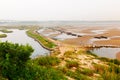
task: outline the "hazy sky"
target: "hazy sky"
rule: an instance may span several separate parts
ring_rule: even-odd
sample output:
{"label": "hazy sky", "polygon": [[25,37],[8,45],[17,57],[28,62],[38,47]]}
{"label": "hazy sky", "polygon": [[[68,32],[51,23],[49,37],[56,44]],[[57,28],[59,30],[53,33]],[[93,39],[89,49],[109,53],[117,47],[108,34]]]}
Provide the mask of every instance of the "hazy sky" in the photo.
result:
{"label": "hazy sky", "polygon": [[120,0],[0,0],[0,20],[37,20],[41,21],[48,20],[120,20]]}

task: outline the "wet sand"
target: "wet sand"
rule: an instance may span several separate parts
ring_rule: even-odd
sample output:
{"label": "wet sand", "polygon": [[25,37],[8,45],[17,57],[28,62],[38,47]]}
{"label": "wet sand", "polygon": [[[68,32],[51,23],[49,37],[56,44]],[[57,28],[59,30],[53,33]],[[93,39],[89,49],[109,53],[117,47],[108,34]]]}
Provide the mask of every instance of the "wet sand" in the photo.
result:
{"label": "wet sand", "polygon": [[[42,32],[44,33],[42,34],[47,33],[48,33],[56,31],[60,31],[67,32],[76,33],[82,36],[80,37],[74,38],[62,40],[63,41],[59,40],[59,41],[65,44],[68,44],[69,46],[71,45],[78,46],[82,47],[80,46],[93,45],[100,45],[104,46],[108,45],[106,46],[111,45],[116,46],[120,46],[120,28],[116,27],[116,29],[113,25],[113,27],[102,28],[104,27],[74,27],[68,26],[70,27],[61,27],[53,28],[52,30],[48,29]],[[51,37],[49,38],[60,35],[61,33],[57,34],[52,34],[47,37]],[[107,39],[98,39],[94,37],[98,37],[101,36],[107,37]],[[120,53],[119,53],[116,55],[117,59],[119,59],[120,61]],[[62,49],[64,52],[63,48],[64,50],[64,47],[62,48],[63,47],[59,48]],[[67,50],[68,45],[66,48]]]}
{"label": "wet sand", "polygon": [[[80,32],[83,33],[88,34],[90,35],[85,35],[79,38],[69,39],[64,40],[63,42],[70,44],[79,45],[84,44],[92,44],[101,45],[99,44],[104,45],[114,45],[119,46],[120,44],[120,29],[113,28],[111,29],[105,29],[103,30],[107,30],[101,34],[94,33],[91,31],[96,30],[98,29],[96,28],[91,29],[93,28],[90,29],[85,29],[82,31]],[[89,41],[92,39],[96,39],[94,37],[98,37],[99,36],[104,36],[110,39],[97,39],[95,40],[97,41],[93,41],[92,43]],[[104,29],[100,29],[100,28],[97,30],[102,30]],[[119,37],[114,37],[117,36]]]}
{"label": "wet sand", "polygon": [[[103,27],[102,28],[100,27],[87,27],[89,28],[85,27],[87,28],[81,27],[83,28],[79,27],[72,27],[70,26],[66,27],[62,27],[52,28],[55,30],[49,29],[47,29],[41,33],[45,34],[49,33],[48,34],[52,32],[55,32],[56,29],[56,31],[59,30],[65,32],[69,32],[81,35],[81,37],[68,39],[63,40],[61,41],[68,44],[77,45],[85,45],[89,44],[93,45],[91,44],[98,45],[115,45],[117,46],[118,45],[119,47],[120,43],[120,27],[119,30],[116,26],[116,28],[112,27],[108,27],[103,29]],[[54,37],[59,35],[62,33],[55,33],[57,34],[52,34],[47,37],[51,37],[49,38]],[[94,37],[100,37],[98,36],[104,36],[108,38],[106,39],[97,39]],[[93,39],[94,39],[94,41],[90,41]],[[102,31],[103,30],[103,33]]]}

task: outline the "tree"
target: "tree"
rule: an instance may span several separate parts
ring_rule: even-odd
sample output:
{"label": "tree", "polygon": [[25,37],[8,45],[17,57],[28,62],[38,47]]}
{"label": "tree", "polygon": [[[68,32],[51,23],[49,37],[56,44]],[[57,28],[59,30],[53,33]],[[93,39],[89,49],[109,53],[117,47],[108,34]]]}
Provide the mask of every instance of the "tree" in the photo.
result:
{"label": "tree", "polygon": [[31,53],[34,51],[31,46],[27,45],[23,45],[15,44],[7,42],[1,42],[0,45],[0,68],[2,76],[8,78],[10,80],[18,80],[20,76],[21,78],[22,74],[26,68],[26,64],[27,62],[30,58]]}

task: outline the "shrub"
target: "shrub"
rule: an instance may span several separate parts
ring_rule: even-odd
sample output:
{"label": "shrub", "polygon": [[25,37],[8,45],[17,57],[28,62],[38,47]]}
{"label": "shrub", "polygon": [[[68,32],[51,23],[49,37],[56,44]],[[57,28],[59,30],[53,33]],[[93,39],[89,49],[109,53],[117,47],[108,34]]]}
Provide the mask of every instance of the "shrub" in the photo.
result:
{"label": "shrub", "polygon": [[24,46],[25,45],[14,44],[7,42],[1,42],[0,45],[0,67],[2,76],[8,78],[9,80],[13,80],[17,79],[15,80],[19,79],[19,74],[20,76],[21,72],[25,70],[25,67],[27,62],[30,58],[30,56],[33,51],[32,47],[28,45]]}

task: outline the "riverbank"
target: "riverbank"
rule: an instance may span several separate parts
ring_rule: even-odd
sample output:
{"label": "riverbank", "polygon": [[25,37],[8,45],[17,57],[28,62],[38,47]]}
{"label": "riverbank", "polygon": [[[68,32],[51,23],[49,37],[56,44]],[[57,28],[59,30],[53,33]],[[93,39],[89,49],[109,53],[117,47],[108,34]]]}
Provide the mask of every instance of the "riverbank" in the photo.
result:
{"label": "riverbank", "polygon": [[56,45],[52,42],[51,42],[43,37],[37,33],[36,34],[35,30],[30,30],[26,31],[26,34],[30,37],[31,37],[36,40],[36,41],[40,43],[40,45],[41,45],[45,48],[49,50],[53,50],[51,49],[54,48]]}

